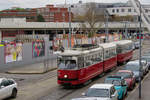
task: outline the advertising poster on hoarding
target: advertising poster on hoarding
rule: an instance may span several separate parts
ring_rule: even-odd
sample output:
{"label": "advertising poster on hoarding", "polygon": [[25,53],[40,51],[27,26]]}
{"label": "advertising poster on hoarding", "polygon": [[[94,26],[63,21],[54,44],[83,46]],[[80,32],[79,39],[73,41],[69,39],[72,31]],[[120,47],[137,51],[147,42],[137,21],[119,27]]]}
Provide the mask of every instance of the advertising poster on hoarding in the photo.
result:
{"label": "advertising poster on hoarding", "polygon": [[22,43],[12,43],[10,44],[6,44],[5,47],[5,62],[7,63],[17,61],[21,61],[22,59]]}
{"label": "advertising poster on hoarding", "polygon": [[21,61],[23,56],[22,53],[23,55],[22,47],[23,47],[22,43],[16,43],[16,61]]}
{"label": "advertising poster on hoarding", "polygon": [[32,53],[34,58],[39,57],[41,57],[45,55],[45,43],[42,41],[36,41],[32,43],[32,47],[33,45],[32,49],[33,53]]}

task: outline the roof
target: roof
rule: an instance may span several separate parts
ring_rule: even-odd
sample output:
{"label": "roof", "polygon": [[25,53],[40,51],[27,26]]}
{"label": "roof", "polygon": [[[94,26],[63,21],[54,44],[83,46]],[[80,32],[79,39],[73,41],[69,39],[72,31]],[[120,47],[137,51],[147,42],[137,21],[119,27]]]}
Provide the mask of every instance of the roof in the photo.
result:
{"label": "roof", "polygon": [[118,79],[122,79],[123,77],[119,75],[111,75],[106,78],[113,78]]}
{"label": "roof", "polygon": [[102,48],[100,47],[96,47],[98,48],[94,48],[89,50],[82,50],[84,51],[80,50],[66,50],[63,52],[59,53],[60,55],[65,56],[75,56],[83,54],[89,54],[89,53],[102,50]]}
{"label": "roof", "polygon": [[95,84],[93,85],[89,88],[94,88],[105,89],[109,89],[113,86],[115,85],[112,84]]}
{"label": "roof", "polygon": [[[131,61],[126,64],[139,64],[139,60],[133,60],[135,61]],[[146,60],[141,60],[142,63],[146,63]]]}
{"label": "roof", "polygon": [[128,44],[133,42],[130,40],[120,40],[122,41],[113,42],[116,43],[118,45],[123,45]]}
{"label": "roof", "polygon": [[59,54],[62,55],[67,55],[65,56],[69,55],[67,56],[77,55],[81,55],[82,51],[74,50],[66,50],[63,52]]}
{"label": "roof", "polygon": [[107,48],[111,48],[116,47],[116,44],[114,43],[102,43],[104,44],[100,44],[98,45],[106,49]]}
{"label": "roof", "polygon": [[132,73],[132,71],[130,70],[120,70],[117,72],[123,72]]}

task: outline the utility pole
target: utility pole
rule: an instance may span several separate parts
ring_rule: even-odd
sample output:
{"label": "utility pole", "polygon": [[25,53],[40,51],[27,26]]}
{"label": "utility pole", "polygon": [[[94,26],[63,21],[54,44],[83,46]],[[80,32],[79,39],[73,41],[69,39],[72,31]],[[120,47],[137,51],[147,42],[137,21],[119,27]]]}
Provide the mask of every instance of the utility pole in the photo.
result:
{"label": "utility pole", "polygon": [[71,50],[71,5],[69,5],[69,47]]}
{"label": "utility pole", "polygon": [[[139,0],[140,8],[140,21],[139,34],[140,47],[139,54],[139,63],[140,67],[139,72],[141,72],[141,64],[142,66],[141,61],[141,42],[142,28],[142,22],[141,15],[142,13],[141,8],[141,4]],[[140,73],[139,82],[139,97],[141,100],[141,75]]]}
{"label": "utility pole", "polygon": [[108,24],[108,18],[109,18],[107,10],[105,10],[105,16],[106,20],[105,25],[105,30],[106,38],[106,42],[110,41],[109,40],[109,36],[107,35],[109,35]]}
{"label": "utility pole", "polygon": [[125,39],[129,38],[128,37],[128,31],[127,26],[127,22],[125,20]]}

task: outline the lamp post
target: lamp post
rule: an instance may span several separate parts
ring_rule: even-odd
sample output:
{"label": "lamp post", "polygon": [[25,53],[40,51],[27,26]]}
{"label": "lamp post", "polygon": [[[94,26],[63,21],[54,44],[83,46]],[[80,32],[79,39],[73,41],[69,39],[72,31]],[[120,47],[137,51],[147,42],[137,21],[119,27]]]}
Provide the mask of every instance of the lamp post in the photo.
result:
{"label": "lamp post", "polygon": [[[140,67],[139,72],[141,72],[141,64],[142,66],[141,61],[141,40],[142,30],[141,32],[142,28],[142,23],[141,14],[142,14],[140,1],[139,0],[140,8],[140,13],[139,22],[140,20],[139,25],[140,23],[139,32],[139,40],[140,44],[139,57],[139,63]],[[139,82],[139,97],[141,100],[141,75],[140,73]]]}
{"label": "lamp post", "polygon": [[106,42],[108,42],[109,38],[108,33],[109,35],[108,24],[108,18],[109,18],[107,10],[104,11],[104,12],[106,20],[105,23],[105,30],[106,38]]}
{"label": "lamp post", "polygon": [[69,5],[69,48],[71,48],[71,5]]}

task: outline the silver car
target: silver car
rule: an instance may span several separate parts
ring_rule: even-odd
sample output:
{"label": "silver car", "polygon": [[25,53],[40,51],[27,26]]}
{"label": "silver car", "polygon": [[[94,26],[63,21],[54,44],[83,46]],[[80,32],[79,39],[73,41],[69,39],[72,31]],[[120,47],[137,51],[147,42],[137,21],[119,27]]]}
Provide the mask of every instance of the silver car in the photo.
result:
{"label": "silver car", "polygon": [[75,98],[70,100],[118,100],[118,94],[116,90],[115,89],[113,84],[96,84],[92,86],[88,89],[88,91],[87,92],[82,94],[84,97],[80,98]]}

